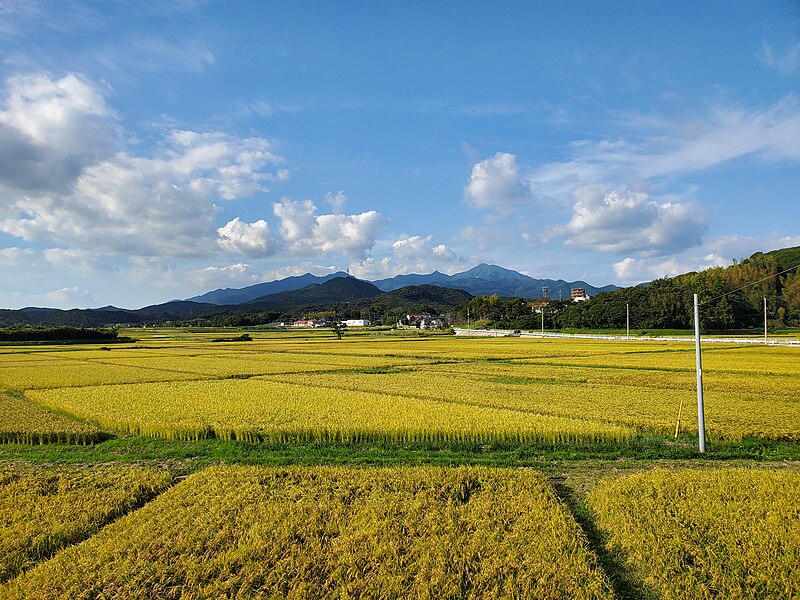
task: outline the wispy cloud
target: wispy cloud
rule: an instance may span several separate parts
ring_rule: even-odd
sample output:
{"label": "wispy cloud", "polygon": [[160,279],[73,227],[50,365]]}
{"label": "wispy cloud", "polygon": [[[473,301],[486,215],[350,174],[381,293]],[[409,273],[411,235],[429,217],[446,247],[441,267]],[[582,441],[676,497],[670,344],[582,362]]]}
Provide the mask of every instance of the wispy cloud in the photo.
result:
{"label": "wispy cloud", "polygon": [[197,39],[170,40],[159,37],[136,36],[121,39],[93,50],[90,56],[84,57],[86,63],[98,63],[111,72],[124,73],[131,71],[151,72],[169,70],[180,70],[198,74],[202,73],[216,62],[216,57],[205,42]]}
{"label": "wispy cloud", "polygon": [[782,51],[774,49],[765,39],[758,55],[759,59],[767,66],[785,75],[792,75],[797,74],[800,70],[800,42],[796,41],[790,42]]}
{"label": "wispy cloud", "polygon": [[481,117],[485,117],[511,115],[518,115],[532,112],[533,107],[525,103],[506,101],[497,101],[493,102],[489,102],[463,105],[457,108],[455,111],[468,116]]}
{"label": "wispy cloud", "polygon": [[242,101],[236,104],[233,110],[236,116],[241,117],[258,116],[266,118],[272,118],[281,114],[292,114],[312,109],[315,106],[310,102],[291,102],[271,101],[261,99],[250,101]]}
{"label": "wispy cloud", "polygon": [[579,185],[603,182],[637,181],[664,178],[699,172],[742,157],[751,157],[765,162],[800,161],[800,97],[793,93],[770,105],[753,109],[727,104],[713,107],[701,118],[686,119],[636,115],[629,115],[623,123],[628,130],[636,131],[636,137],[595,140],[579,140],[571,144],[568,158],[540,166],[527,174],[528,182],[534,191],[551,196],[564,198]]}
{"label": "wispy cloud", "polygon": [[33,259],[35,253],[31,248],[11,247],[0,248],[0,258],[4,267],[12,267],[30,263]]}
{"label": "wispy cloud", "polygon": [[107,24],[107,20],[97,8],[85,3],[50,3],[39,0],[0,0],[0,32],[6,35],[17,37],[29,36],[35,33],[59,34],[72,33],[80,31],[96,31],[102,28]]}

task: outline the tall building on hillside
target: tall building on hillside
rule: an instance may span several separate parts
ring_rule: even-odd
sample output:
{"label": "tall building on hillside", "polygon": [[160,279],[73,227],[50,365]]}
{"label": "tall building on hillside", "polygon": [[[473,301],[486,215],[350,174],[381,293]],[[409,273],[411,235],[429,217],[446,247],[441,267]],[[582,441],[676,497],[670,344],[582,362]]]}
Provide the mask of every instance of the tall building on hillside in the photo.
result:
{"label": "tall building on hillside", "polygon": [[590,298],[586,295],[585,288],[571,288],[571,297],[573,302],[576,302],[588,300]]}

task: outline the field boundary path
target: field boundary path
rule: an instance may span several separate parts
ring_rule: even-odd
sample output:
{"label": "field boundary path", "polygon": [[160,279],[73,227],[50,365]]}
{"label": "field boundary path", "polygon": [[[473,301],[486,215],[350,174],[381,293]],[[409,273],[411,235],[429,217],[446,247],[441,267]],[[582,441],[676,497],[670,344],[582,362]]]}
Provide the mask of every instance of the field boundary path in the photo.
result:
{"label": "field boundary path", "polygon": [[[476,329],[454,328],[455,335],[460,336],[483,337],[510,337],[533,338],[555,338],[578,339],[608,340],[654,342],[672,342],[693,343],[694,337],[629,336],[617,335],[581,334],[526,332],[516,333],[512,330],[490,329]],[[766,340],[754,338],[722,338],[704,337],[700,340],[704,343],[739,344],[761,345],[800,348],[800,340]]]}

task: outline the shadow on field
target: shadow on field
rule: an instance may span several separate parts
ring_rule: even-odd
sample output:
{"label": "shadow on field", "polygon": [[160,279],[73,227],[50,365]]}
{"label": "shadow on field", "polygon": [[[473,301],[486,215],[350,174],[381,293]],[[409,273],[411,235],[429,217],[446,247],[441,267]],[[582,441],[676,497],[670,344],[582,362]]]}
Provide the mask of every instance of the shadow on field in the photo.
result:
{"label": "shadow on field", "polygon": [[570,511],[588,539],[589,547],[598,558],[599,564],[608,577],[613,588],[615,597],[625,600],[656,600],[661,597],[656,591],[645,585],[643,581],[633,573],[624,562],[624,558],[617,553],[609,551],[606,547],[606,536],[595,526],[592,513],[583,499],[576,496],[573,490],[564,484],[563,478],[552,478],[551,482],[558,496]]}

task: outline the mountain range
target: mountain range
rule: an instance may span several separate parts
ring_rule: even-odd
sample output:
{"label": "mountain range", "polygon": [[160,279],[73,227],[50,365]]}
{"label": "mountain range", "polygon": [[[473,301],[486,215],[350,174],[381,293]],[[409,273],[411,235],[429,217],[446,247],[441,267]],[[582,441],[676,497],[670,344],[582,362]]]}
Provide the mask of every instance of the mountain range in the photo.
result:
{"label": "mountain range", "polygon": [[574,282],[535,279],[517,272],[494,265],[481,264],[465,272],[449,275],[435,271],[426,275],[402,275],[373,282],[364,281],[339,272],[320,277],[308,274],[258,284],[238,289],[218,289],[184,300],[177,300],[133,310],[107,306],[95,309],[78,309],[66,310],[31,307],[18,310],[0,310],[0,327],[23,323],[37,325],[64,325],[91,327],[119,324],[140,325],[153,323],[199,321],[220,324],[233,324],[250,320],[258,322],[277,317],[290,318],[314,312],[354,313],[385,316],[389,314],[396,315],[407,311],[444,312],[477,295],[514,296],[532,298],[542,296],[542,286],[547,286],[551,298],[561,295],[569,299],[571,287],[583,287],[589,295],[618,288],[611,286],[596,288],[580,281]]}
{"label": "mountain range", "polygon": [[[16,310],[0,310],[0,327],[19,324],[91,327],[119,324],[136,325],[172,322],[197,325],[251,325],[268,322],[278,317],[286,319],[323,314],[342,318],[373,317],[388,323],[408,312],[448,313],[455,320],[463,319],[468,300],[474,317],[493,322],[503,321],[510,328],[529,328],[513,312],[521,310],[526,319],[531,316],[526,304],[515,299],[541,297],[543,285],[547,286],[552,299],[559,294],[568,299],[570,287],[583,287],[590,296],[609,289],[591,302],[580,303],[564,302],[551,317],[555,327],[576,328],[618,328],[624,325],[628,310],[637,327],[654,328],[685,328],[690,325],[693,293],[705,299],[701,326],[721,329],[760,326],[766,299],[770,326],[800,326],[800,246],[756,254],[730,265],[653,281],[648,284],[622,289],[611,286],[596,288],[585,283],[534,279],[498,266],[483,264],[462,273],[448,275],[436,272],[426,275],[404,275],[373,282],[363,281],[340,272],[319,278],[309,274],[235,290],[218,290],[186,300],[178,300],[131,310],[108,306],[95,309],[64,310],[32,307]],[[498,301],[474,297],[497,294],[506,298]],[[221,304],[231,299],[241,300],[235,304]]]}
{"label": "mountain range", "polygon": [[[589,296],[593,296],[604,291],[611,291],[619,288],[613,285],[595,287],[583,281],[567,282],[563,280],[537,279],[503,267],[483,263],[466,271],[450,275],[435,271],[429,274],[409,274],[370,282],[381,291],[388,292],[411,285],[432,285],[463,290],[473,295],[494,295],[516,297],[535,298],[543,295],[543,286],[548,288],[548,296],[552,298],[560,297],[569,298],[571,288],[583,288]],[[347,277],[346,273],[339,272],[328,275],[318,276],[307,274],[235,289],[219,289],[186,299],[189,301],[225,305],[246,303],[269,294],[297,290],[312,284],[320,284],[335,278]]]}

